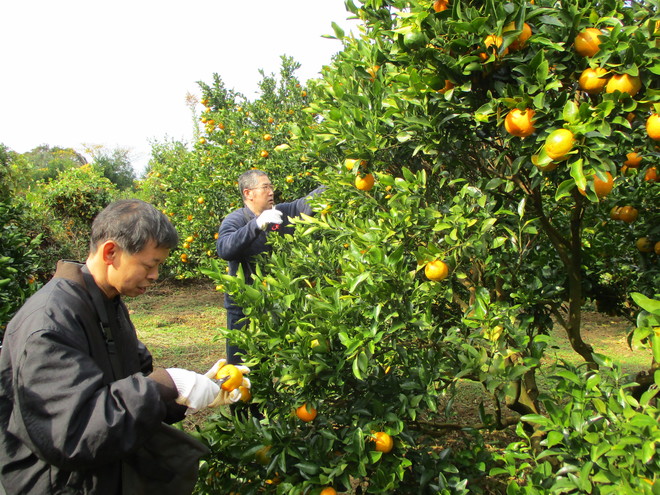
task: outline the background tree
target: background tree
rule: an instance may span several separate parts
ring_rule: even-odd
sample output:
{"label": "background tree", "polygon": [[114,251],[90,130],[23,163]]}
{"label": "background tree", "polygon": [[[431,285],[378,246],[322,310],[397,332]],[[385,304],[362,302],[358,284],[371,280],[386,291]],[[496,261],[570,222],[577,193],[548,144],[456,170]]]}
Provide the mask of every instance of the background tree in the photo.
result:
{"label": "background tree", "polygon": [[116,148],[112,150],[108,150],[103,147],[95,146],[88,146],[86,150],[91,155],[94,165],[102,174],[105,177],[118,187],[119,191],[132,189],[136,178],[135,172],[132,166],[129,155],[129,150],[122,148]]}
{"label": "background tree", "polygon": [[59,172],[75,167],[81,166],[87,163],[87,159],[82,155],[71,148],[52,147],[48,145],[42,145],[28,152],[23,154],[31,167],[33,179],[36,181],[45,180],[50,180],[56,177]]}

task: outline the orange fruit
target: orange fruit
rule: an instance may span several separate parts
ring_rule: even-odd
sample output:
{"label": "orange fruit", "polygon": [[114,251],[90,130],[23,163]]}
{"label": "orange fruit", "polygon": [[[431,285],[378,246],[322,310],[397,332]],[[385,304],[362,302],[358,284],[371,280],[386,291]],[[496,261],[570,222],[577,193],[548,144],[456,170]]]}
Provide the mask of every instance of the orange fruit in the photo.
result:
{"label": "orange fruit", "polygon": [[654,167],[649,167],[646,171],[644,178],[645,181],[650,182],[658,182],[658,178],[657,169]]}
{"label": "orange fruit", "polygon": [[619,208],[619,219],[627,223],[631,223],[635,222],[638,216],[638,210],[630,205]]}
{"label": "orange fruit", "polygon": [[654,246],[654,250],[655,254],[660,255],[660,241],[657,241]]}
{"label": "orange fruit", "polygon": [[639,77],[630,75],[623,73],[625,74],[613,74],[606,85],[605,89],[606,93],[613,93],[618,90],[622,93],[628,93],[632,98],[638,93],[641,88],[641,81]]}
{"label": "orange fruit", "polygon": [[203,204],[205,202],[205,198],[203,197],[199,197],[197,200],[197,201],[199,204]]}
{"label": "orange fruit", "polygon": [[602,42],[598,37],[602,34],[600,30],[595,28],[586,28],[577,35],[574,41],[574,45],[577,53],[585,57],[590,57],[596,54],[599,50],[599,46]]}
{"label": "orange fruit", "polygon": [[540,170],[546,172],[547,172],[551,171],[555,169],[559,166],[559,162],[555,161],[550,162],[546,165],[540,165],[538,161],[539,157],[538,155],[532,155],[531,160],[533,164],[534,165]]}
{"label": "orange fruit", "polygon": [[654,246],[650,239],[647,237],[640,237],[636,242],[636,246],[639,251],[643,253],[649,253],[653,251],[654,250]]}
{"label": "orange fruit", "polygon": [[641,156],[636,152],[629,152],[626,156],[626,161],[624,161],[624,166],[631,168],[638,168],[642,160],[642,156]]}
{"label": "orange fruit", "polygon": [[449,80],[445,80],[445,84],[444,87],[439,90],[438,91],[438,92],[443,94],[452,89],[455,87],[454,83],[453,83]]}
{"label": "orange fruit", "polygon": [[375,65],[365,70],[371,75],[370,81],[371,80],[372,82],[375,81],[376,75],[380,67],[381,66]]}
{"label": "orange fruit", "polygon": [[660,114],[653,114],[648,117],[646,124],[646,130],[649,137],[655,140],[660,140]]}
{"label": "orange fruit", "polygon": [[[611,191],[613,187],[613,178],[610,172],[605,172],[606,177],[607,175],[607,180],[603,180],[595,174],[594,176],[593,187],[597,197],[601,199],[608,195]],[[579,189],[581,194],[586,195],[585,189]]]}
{"label": "orange fruit", "polygon": [[306,403],[296,408],[296,414],[298,418],[305,422],[310,422],[315,419],[317,415],[317,411],[314,407],[310,406],[308,407]]}
{"label": "orange fruit", "polygon": [[240,385],[237,390],[240,392],[240,400],[244,402],[249,402],[252,396],[251,391],[250,389],[244,386]]}
{"label": "orange fruit", "polygon": [[269,452],[273,446],[267,445],[258,450],[255,454],[255,457],[258,463],[262,465],[268,465],[271,460],[271,456]]}
{"label": "orange fruit", "polygon": [[583,71],[578,80],[580,88],[591,95],[600,93],[605,87],[608,81],[608,79],[604,76],[609,72],[600,66],[594,69],[588,68]]}
{"label": "orange fruit", "polygon": [[269,156],[269,152],[265,150],[263,150],[260,152],[260,156],[263,158],[267,158]]}
{"label": "orange fruit", "polygon": [[322,490],[321,489],[320,495],[336,495],[337,493],[335,489],[331,487],[327,487]]}
{"label": "orange fruit", "polygon": [[505,119],[505,128],[508,133],[514,136],[521,137],[525,137],[531,135],[535,130],[533,116],[534,118],[535,111],[531,109],[520,110],[514,107],[507,115]]}
{"label": "orange fruit", "polygon": [[368,173],[362,176],[356,176],[355,183],[356,188],[363,191],[368,191],[372,189],[374,185],[375,180],[373,174]]}
{"label": "orange fruit", "polygon": [[554,131],[547,137],[544,146],[546,154],[552,159],[555,160],[563,158],[572,148],[574,144],[574,135],[571,131],[562,128]]}
{"label": "orange fruit", "polygon": [[221,388],[226,391],[233,391],[241,385],[243,381],[243,375],[239,369],[235,366],[230,364],[226,364],[218,370],[214,379],[219,380],[227,376],[229,377],[222,383]]}
{"label": "orange fruit", "polygon": [[448,7],[448,0],[436,0],[433,5],[435,12],[440,12],[445,11]]}
{"label": "orange fruit", "polygon": [[[521,32],[518,36],[509,46],[510,50],[515,51],[522,49],[526,44],[528,40],[532,34],[532,30],[528,23],[524,23]],[[516,23],[512,22],[503,27],[503,32],[513,31],[516,30]]]}
{"label": "orange fruit", "polygon": [[449,268],[443,261],[439,260],[435,260],[426,264],[424,271],[425,274],[428,279],[434,281],[442,281],[448,276],[449,272]]}
{"label": "orange fruit", "polygon": [[182,253],[184,254],[181,254],[180,258],[183,263],[187,263],[188,261],[188,255],[186,253]]}
{"label": "orange fruit", "polygon": [[502,56],[508,54],[508,48],[503,51],[500,56],[498,51],[502,44],[503,40],[501,36],[494,35],[490,34],[485,38],[483,43],[487,50],[478,54],[483,61],[488,61],[490,54],[493,54],[497,57]]}
{"label": "orange fruit", "polygon": [[392,450],[393,446],[393,441],[391,436],[385,432],[376,432],[373,436],[375,443],[375,450],[384,453],[388,453]]}
{"label": "orange fruit", "polygon": [[613,220],[621,220],[621,210],[622,208],[618,206],[614,206],[610,211],[610,218]]}
{"label": "orange fruit", "polygon": [[272,139],[272,135],[268,134],[264,134],[263,137],[264,140],[266,141],[270,141]]}

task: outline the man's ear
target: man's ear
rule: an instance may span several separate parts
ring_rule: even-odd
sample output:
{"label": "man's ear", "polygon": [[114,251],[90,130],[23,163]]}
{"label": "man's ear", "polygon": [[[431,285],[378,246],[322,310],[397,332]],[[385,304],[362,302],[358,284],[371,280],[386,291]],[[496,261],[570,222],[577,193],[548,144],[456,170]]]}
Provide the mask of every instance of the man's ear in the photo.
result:
{"label": "man's ear", "polygon": [[119,247],[113,240],[108,240],[103,243],[101,247],[101,251],[103,262],[107,265],[112,265],[115,261],[115,260],[119,255]]}

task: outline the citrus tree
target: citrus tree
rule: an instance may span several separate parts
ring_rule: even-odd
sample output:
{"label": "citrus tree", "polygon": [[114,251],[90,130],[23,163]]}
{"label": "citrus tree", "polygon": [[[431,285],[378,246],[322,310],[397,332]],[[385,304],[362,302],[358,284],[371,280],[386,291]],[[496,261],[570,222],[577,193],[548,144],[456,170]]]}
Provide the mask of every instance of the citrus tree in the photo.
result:
{"label": "citrus tree", "polygon": [[[290,143],[299,156],[308,156],[316,178],[329,188],[314,200],[316,215],[299,220],[295,235],[273,240],[273,254],[262,258],[253,286],[227,276],[218,262],[207,273],[230,288],[250,319],[250,326],[227,334],[244,350],[253,372],[253,400],[269,421],[219,417],[202,434],[214,450],[198,489],[211,493],[221,487],[239,492],[315,493],[327,488],[376,493],[475,493],[488,491],[488,472],[515,493],[528,489],[508,476],[524,477],[537,452],[550,441],[555,447],[526,481],[531,490],[614,490],[622,478],[632,491],[650,491],[657,471],[658,410],[652,406],[653,392],[644,396],[644,408],[634,428],[614,428],[605,458],[590,447],[601,435],[584,436],[598,414],[623,425],[633,400],[619,389],[623,379],[581,336],[581,306],[606,285],[653,296],[657,289],[658,255],[633,239],[657,240],[656,118],[659,103],[657,10],[650,4],[575,0],[566,2],[398,1],[371,0],[346,6],[364,22],[361,35],[349,36],[335,28],[345,47],[316,83],[310,84],[309,112],[317,116],[314,125],[296,127]],[[553,410],[559,397],[536,386],[536,376],[550,343],[548,333],[554,320],[565,329],[572,347],[590,366],[584,371],[558,369],[556,377],[569,380],[558,389],[574,409]],[[514,447],[495,460],[478,431],[507,426],[513,420],[529,455]],[[467,422],[450,420],[456,390],[467,380],[481,384],[486,398]],[[616,444],[647,437],[643,454],[629,459],[625,477],[604,460],[627,455]],[[584,448],[590,463],[577,475],[571,453]],[[474,435],[459,439],[447,432],[465,428]],[[494,470],[494,460],[508,464],[505,470]],[[559,439],[549,429],[572,433]]]}
{"label": "citrus tree", "polygon": [[313,190],[309,161],[305,156],[291,153],[291,129],[312,124],[312,116],[302,111],[306,107],[307,93],[294,75],[299,66],[292,58],[283,57],[279,76],[262,74],[259,97],[252,102],[239,93],[226,88],[219,75],[215,74],[211,85],[200,81],[202,113],[195,118],[199,120],[198,139],[191,149],[179,142],[157,143],[152,147],[152,157],[145,179],[141,184],[142,194],[168,215],[183,239],[180,249],[171,256],[167,266],[180,278],[199,277],[199,268],[215,258],[215,240],[221,220],[230,212],[243,205],[237,184],[238,177],[247,169],[258,168],[268,173],[276,187],[276,201],[293,200]]}

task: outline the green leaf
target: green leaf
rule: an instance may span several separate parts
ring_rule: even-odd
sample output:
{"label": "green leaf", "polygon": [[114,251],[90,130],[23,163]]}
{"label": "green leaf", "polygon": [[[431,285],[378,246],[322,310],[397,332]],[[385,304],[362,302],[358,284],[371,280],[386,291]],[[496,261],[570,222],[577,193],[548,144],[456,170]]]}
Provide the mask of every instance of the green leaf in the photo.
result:
{"label": "green leaf", "polygon": [[651,299],[644,295],[640,293],[635,292],[630,294],[636,304],[646,311],[655,315],[660,316],[660,300]]}

